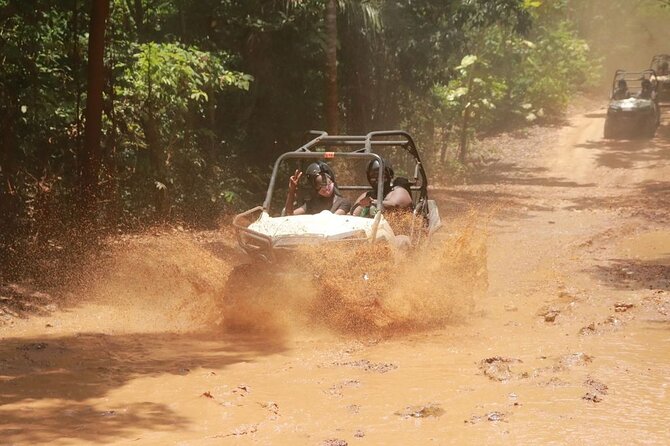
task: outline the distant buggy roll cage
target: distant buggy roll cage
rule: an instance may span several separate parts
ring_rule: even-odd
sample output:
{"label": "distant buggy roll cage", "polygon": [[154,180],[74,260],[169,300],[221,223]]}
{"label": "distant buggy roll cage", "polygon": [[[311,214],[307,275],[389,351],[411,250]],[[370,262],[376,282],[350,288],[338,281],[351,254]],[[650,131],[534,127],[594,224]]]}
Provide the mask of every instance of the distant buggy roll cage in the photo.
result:
{"label": "distant buggy roll cage", "polygon": [[657,92],[659,104],[666,107],[670,104],[670,54],[657,54],[651,59],[650,68],[654,70],[659,78],[658,83]]}
{"label": "distant buggy roll cage", "polygon": [[650,69],[657,71],[660,66],[661,63],[666,62],[670,65],[670,54],[658,54],[654,56],[653,57],[650,64]]}
{"label": "distant buggy roll cage", "polygon": [[653,91],[657,91],[657,77],[656,72],[652,69],[643,70],[643,71],[632,72],[621,69],[617,69],[614,75],[612,83],[610,98],[613,98],[614,94],[617,89],[617,85],[618,81],[623,80],[628,84],[635,81],[635,85],[627,85],[629,92],[636,94],[640,92],[642,88],[642,80],[650,80]]}
{"label": "distant buggy roll cage", "polygon": [[[310,131],[315,137],[294,151],[284,153],[276,160],[265,199],[262,208],[265,212],[269,212],[280,166],[283,161],[290,159],[304,159],[325,160],[343,158],[377,160],[383,166],[384,161],[381,155],[373,151],[373,149],[377,152],[396,147],[400,148],[413,157],[415,164],[413,178],[408,178],[410,185],[410,190],[418,194],[415,208],[415,212],[421,215],[426,215],[428,211],[427,204],[427,176],[413,139],[407,132],[399,130],[379,131],[374,131],[364,135],[329,135],[326,131]],[[384,175],[384,169],[379,169],[377,197],[383,197]],[[369,186],[347,185],[338,185],[339,190],[369,190]],[[383,200],[379,200],[377,206],[380,212],[383,212]]]}

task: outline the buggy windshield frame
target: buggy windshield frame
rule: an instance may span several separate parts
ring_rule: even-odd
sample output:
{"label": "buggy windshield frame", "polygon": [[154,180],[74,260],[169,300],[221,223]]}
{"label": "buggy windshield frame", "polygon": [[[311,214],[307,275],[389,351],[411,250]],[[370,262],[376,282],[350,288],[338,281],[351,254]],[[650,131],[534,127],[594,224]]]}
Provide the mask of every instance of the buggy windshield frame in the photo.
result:
{"label": "buggy windshield frame", "polygon": [[[413,176],[410,180],[410,190],[418,192],[418,203],[427,201],[427,175],[413,139],[407,132],[400,130],[388,130],[386,131],[374,131],[364,135],[329,135],[324,131],[310,131],[315,137],[294,151],[284,153],[275,162],[264,202],[262,206],[264,211],[269,212],[275,187],[281,166],[284,161],[292,159],[301,159],[326,160],[341,158],[375,160],[379,161],[383,165],[383,151],[389,149],[400,148],[412,157],[415,164]],[[383,183],[384,169],[379,169],[377,188],[377,196],[383,197]],[[369,185],[337,185],[340,190],[369,190]],[[383,212],[383,200],[379,200],[378,211]]]}

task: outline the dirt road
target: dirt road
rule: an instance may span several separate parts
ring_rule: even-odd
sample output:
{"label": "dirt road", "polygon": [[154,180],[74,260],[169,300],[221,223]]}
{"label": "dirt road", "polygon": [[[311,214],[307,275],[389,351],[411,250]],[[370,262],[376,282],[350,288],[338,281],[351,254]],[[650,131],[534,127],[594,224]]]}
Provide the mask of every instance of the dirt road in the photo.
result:
{"label": "dirt road", "polygon": [[[170,444],[193,445],[246,444],[279,445],[480,444],[670,444],[670,166],[670,124],[663,125],[654,141],[602,141],[603,110],[573,116],[563,128],[534,129],[525,138],[503,137],[496,140],[496,158],[472,184],[437,191],[445,220],[474,208],[493,217],[489,225],[488,252],[489,289],[471,312],[456,311],[444,326],[390,337],[334,334],[294,316],[277,322],[284,300],[274,295],[274,306],[253,317],[267,330],[254,333],[232,333],[220,328],[220,302],[230,290],[228,271],[240,260],[227,244],[213,239],[200,239],[181,233],[144,238],[93,275],[81,278],[84,285],[46,315],[7,321],[0,328],[0,444]],[[302,296],[297,288],[286,300]]]}

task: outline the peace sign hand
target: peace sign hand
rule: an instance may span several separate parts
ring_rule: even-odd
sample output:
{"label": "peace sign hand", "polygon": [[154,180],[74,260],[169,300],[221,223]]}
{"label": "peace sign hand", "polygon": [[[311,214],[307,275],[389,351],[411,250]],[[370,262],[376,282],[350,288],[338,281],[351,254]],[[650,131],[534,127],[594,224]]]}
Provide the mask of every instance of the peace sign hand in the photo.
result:
{"label": "peace sign hand", "polygon": [[294,174],[294,175],[290,177],[289,182],[289,190],[294,192],[297,188],[300,179],[303,173],[298,169],[297,168]]}

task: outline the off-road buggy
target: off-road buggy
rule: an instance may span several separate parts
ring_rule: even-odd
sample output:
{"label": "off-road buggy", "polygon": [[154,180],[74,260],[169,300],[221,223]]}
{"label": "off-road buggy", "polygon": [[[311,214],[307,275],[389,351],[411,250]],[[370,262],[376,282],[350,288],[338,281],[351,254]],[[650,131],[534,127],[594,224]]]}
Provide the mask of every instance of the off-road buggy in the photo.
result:
{"label": "off-road buggy", "polygon": [[[366,135],[330,135],[321,131],[311,132],[314,138],[296,150],[282,154],[275,162],[265,199],[262,205],[236,215],[233,221],[239,246],[252,258],[271,263],[290,256],[296,248],[327,243],[386,243],[393,247],[400,246],[411,249],[425,242],[441,225],[438,209],[434,201],[428,199],[428,183],[425,170],[413,139],[406,131],[391,130],[371,132]],[[376,159],[382,166],[386,159],[396,166],[396,177],[402,176],[406,178],[405,184],[412,197],[413,205],[411,224],[403,228],[402,234],[389,223],[383,204],[379,199],[378,209],[373,218],[349,215],[337,215],[327,211],[312,215],[282,215],[282,208],[286,195],[289,176],[297,169],[304,170],[306,165],[320,160],[327,163],[337,172],[337,186],[341,194],[354,200],[355,196],[371,189],[365,174],[367,163]],[[383,196],[383,179],[384,169],[379,169],[377,196]]]}
{"label": "off-road buggy", "polygon": [[612,87],[604,128],[604,137],[607,139],[641,137],[653,138],[660,123],[660,113],[656,95],[657,82],[654,70],[647,70],[640,72],[627,72],[623,70],[617,70],[613,78]]}
{"label": "off-road buggy", "polygon": [[649,68],[656,73],[656,77],[658,84],[657,90],[659,102],[670,102],[670,54],[658,54],[653,57]]}

